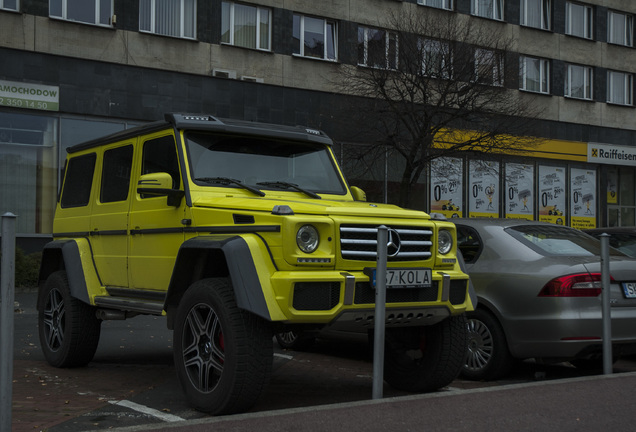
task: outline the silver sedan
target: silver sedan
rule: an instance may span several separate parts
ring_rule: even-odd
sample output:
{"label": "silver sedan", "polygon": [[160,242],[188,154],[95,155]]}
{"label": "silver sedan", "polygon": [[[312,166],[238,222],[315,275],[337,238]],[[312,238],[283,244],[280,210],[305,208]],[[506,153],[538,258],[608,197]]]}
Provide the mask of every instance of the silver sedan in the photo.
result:
{"label": "silver sedan", "polygon": [[[511,219],[453,219],[457,226],[458,246],[462,253],[478,297],[478,309],[468,314],[469,344],[467,360],[462,372],[467,379],[490,380],[500,378],[509,372],[514,360],[534,358],[549,361],[568,361],[580,367],[602,366],[602,335],[600,241],[575,229],[551,224]],[[636,260],[610,248],[612,346],[614,356],[636,353]]]}

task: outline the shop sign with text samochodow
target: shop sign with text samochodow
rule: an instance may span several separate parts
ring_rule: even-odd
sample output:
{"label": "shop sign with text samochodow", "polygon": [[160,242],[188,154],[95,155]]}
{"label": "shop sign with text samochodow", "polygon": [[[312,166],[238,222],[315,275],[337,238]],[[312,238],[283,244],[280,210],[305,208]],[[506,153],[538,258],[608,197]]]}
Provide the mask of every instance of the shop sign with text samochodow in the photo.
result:
{"label": "shop sign with text samochodow", "polygon": [[0,106],[28,109],[51,111],[59,111],[59,86],[51,86],[0,80]]}

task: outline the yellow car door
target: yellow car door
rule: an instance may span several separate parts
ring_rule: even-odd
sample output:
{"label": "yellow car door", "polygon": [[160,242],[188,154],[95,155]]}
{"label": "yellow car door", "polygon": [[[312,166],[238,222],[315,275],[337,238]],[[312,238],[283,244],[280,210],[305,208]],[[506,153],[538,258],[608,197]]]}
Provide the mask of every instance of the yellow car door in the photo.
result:
{"label": "yellow car door", "polygon": [[141,176],[153,173],[167,173],[172,180],[172,189],[183,190],[175,139],[172,131],[164,131],[139,138],[138,157],[135,164],[133,177],[135,185],[131,202],[131,208],[129,216],[129,258],[128,263],[130,287],[136,289],[167,291],[178,250],[184,240],[182,220],[185,214],[185,200],[181,199],[175,206],[166,196],[138,193],[138,187]]}

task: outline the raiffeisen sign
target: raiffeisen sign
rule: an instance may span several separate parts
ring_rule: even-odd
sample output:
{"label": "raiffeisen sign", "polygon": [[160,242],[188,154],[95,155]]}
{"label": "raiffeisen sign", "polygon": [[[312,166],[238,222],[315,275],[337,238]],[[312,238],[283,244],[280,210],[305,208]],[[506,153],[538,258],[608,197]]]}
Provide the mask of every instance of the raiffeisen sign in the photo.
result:
{"label": "raiffeisen sign", "polygon": [[51,111],[59,111],[59,87],[0,80],[0,106]]}
{"label": "raiffeisen sign", "polygon": [[588,143],[588,150],[587,161],[593,163],[616,165],[636,166],[636,147],[628,146],[619,146],[606,144],[592,143]]}

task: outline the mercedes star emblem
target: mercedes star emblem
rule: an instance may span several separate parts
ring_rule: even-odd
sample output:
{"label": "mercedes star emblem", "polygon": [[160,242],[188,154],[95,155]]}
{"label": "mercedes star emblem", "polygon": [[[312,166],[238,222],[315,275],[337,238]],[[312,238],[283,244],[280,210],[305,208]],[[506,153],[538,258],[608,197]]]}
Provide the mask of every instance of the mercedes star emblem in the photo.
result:
{"label": "mercedes star emblem", "polygon": [[388,229],[387,253],[387,256],[391,257],[395,257],[399,253],[401,245],[400,237],[398,233],[395,229]]}

